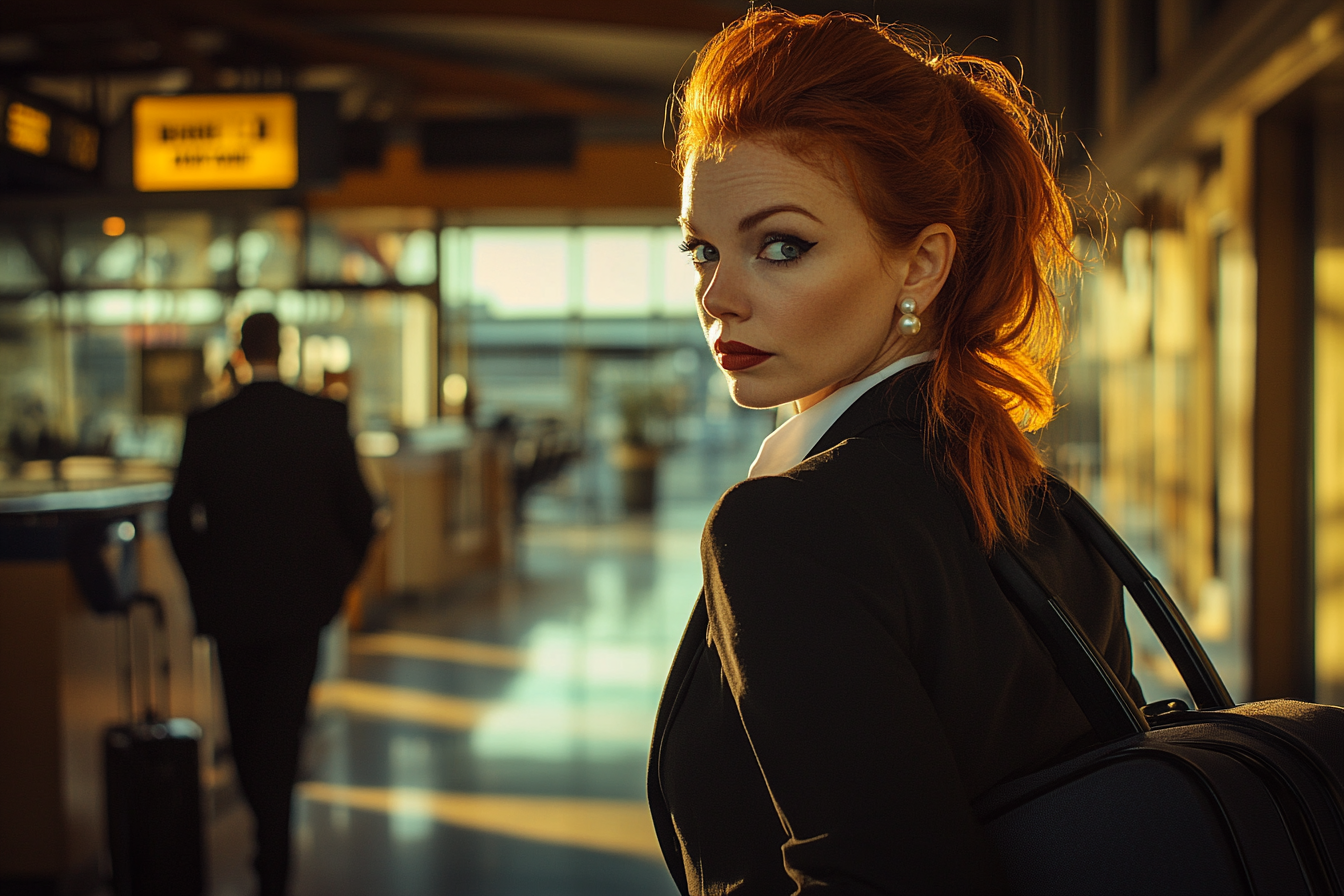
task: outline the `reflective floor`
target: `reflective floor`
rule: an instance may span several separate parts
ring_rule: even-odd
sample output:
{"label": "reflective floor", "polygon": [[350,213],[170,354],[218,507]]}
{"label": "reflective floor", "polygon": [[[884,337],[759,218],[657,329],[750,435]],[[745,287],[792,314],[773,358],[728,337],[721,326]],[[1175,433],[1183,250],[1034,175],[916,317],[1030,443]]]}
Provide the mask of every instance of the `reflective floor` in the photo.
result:
{"label": "reflective floor", "polygon": [[296,893],[305,896],[373,894],[454,894],[634,896],[675,893],[658,851],[644,797],[644,766],[658,693],[699,584],[698,531],[709,507],[682,505],[650,520],[598,525],[532,524],[524,532],[515,569],[397,610],[384,631],[349,637],[347,669],[316,686],[307,778],[298,792]]}
{"label": "reflective floor", "polygon": [[[598,456],[530,500],[515,559],[505,570],[475,578],[445,593],[406,599],[374,631],[346,635],[338,630],[326,639],[296,805],[294,896],[671,896],[676,892],[657,845],[645,800],[644,767],[663,680],[700,585],[699,542],[703,523],[719,494],[746,473],[761,432],[665,457],[659,480],[660,503],[654,515],[631,518],[622,513]],[[212,841],[215,896],[252,896],[247,864],[249,815],[235,794],[231,805],[217,806]]]}
{"label": "reflective floor", "polygon": [[[742,433],[667,456],[660,471],[658,510],[650,516],[629,518],[619,510],[619,488],[597,451],[529,503],[514,563],[443,593],[401,602],[377,631],[327,638],[296,806],[295,896],[658,896],[677,892],[663,865],[647,809],[643,780],[652,725],[663,680],[700,585],[699,542],[703,521],[720,493],[743,476],[770,421],[746,417]],[[235,796],[214,830],[215,896],[251,896],[247,857],[248,813]]]}

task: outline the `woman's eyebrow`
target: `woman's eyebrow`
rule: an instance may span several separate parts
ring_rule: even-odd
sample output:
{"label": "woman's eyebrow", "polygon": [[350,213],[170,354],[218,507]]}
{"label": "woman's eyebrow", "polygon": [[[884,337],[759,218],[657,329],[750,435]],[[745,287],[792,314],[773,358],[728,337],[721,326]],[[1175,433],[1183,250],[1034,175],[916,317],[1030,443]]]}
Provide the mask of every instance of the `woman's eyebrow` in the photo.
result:
{"label": "woman's eyebrow", "polygon": [[[801,206],[788,204],[765,208],[741,219],[738,225],[739,232],[744,233],[750,230],[774,215],[789,212],[801,214],[815,221],[820,224],[825,222]],[[695,230],[688,217],[682,215],[677,218],[677,222],[687,234],[693,235]]]}
{"label": "woman's eyebrow", "polygon": [[793,212],[801,214],[821,224],[822,221],[806,209],[796,205],[781,205],[769,207],[756,212],[741,219],[738,226],[739,233],[745,233],[774,215],[787,212]]}

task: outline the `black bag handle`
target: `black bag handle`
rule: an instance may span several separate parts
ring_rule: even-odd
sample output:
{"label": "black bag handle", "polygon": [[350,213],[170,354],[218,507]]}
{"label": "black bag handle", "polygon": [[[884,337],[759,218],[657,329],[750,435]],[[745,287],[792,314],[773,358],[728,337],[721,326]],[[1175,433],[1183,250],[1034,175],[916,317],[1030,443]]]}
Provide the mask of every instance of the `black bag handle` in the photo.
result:
{"label": "black bag handle", "polygon": [[[1002,545],[990,556],[990,565],[1004,591],[1043,642],[1066,685],[1100,738],[1106,742],[1149,730],[1148,721],[1067,608],[1031,572],[1011,548]],[[1225,686],[1171,597],[1094,508],[1063,479],[1051,473],[1048,480],[1049,492],[1070,524],[1093,546],[1120,579],[1176,665],[1197,706],[1203,710],[1228,708],[1234,704]]]}
{"label": "black bag handle", "polygon": [[1143,565],[1129,547],[1088,501],[1059,476],[1053,473],[1048,476],[1050,492],[1065,517],[1098,552],[1120,579],[1176,666],[1197,707],[1202,710],[1227,709],[1235,704],[1229,692],[1189,625],[1163,586]]}
{"label": "black bag handle", "polygon": [[1064,604],[1035,577],[1011,549],[1000,546],[990,557],[990,565],[1003,590],[1041,640],[1054,661],[1062,679],[1101,741],[1110,741],[1141,733],[1150,729],[1146,718]]}

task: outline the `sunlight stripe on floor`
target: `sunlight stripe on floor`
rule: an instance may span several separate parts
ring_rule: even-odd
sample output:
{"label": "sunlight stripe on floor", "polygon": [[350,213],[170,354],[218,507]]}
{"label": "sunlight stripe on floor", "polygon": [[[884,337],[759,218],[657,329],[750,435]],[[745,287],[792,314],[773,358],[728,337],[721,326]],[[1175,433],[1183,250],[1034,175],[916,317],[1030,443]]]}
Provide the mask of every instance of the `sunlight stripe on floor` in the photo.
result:
{"label": "sunlight stripe on floor", "polygon": [[493,704],[413,689],[343,679],[316,683],[312,690],[312,704],[316,710],[342,710],[361,715],[410,722],[454,730],[467,730],[475,727]]}
{"label": "sunlight stripe on floor", "polygon": [[547,751],[566,748],[567,739],[580,739],[593,744],[614,744],[626,749],[646,749],[653,722],[653,709],[597,703],[567,704],[547,700],[518,702],[508,700],[482,701],[351,679],[337,679],[316,683],[312,690],[312,704],[318,712],[335,710],[373,719],[404,722],[449,730],[478,732],[495,750],[516,751],[520,744]]}
{"label": "sunlight stripe on floor", "polygon": [[647,805],[641,801],[629,801],[446,792],[425,789],[360,787],[306,781],[298,786],[300,797],[310,801],[380,813],[429,816],[438,822],[522,839],[661,861],[661,855]]}
{"label": "sunlight stripe on floor", "polygon": [[512,669],[522,668],[526,658],[525,652],[511,647],[459,639],[400,632],[387,632],[365,635],[355,635],[350,638],[349,649],[352,654],[385,655]]}

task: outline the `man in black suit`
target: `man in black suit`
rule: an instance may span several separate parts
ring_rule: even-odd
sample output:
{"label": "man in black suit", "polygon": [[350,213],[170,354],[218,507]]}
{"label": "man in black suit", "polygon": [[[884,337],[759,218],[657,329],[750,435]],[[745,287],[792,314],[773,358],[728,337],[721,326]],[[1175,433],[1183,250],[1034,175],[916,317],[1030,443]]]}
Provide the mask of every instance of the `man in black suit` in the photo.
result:
{"label": "man in black suit", "polygon": [[290,864],[290,808],[311,684],[315,672],[320,630],[334,617],[372,539],[373,502],[360,474],[345,404],[293,390],[278,380],[279,323],[272,314],[251,315],[242,326],[241,349],[252,369],[252,381],[232,398],[188,416],[182,455],[168,509],[170,538],[188,581],[198,633],[215,637],[222,674],[233,754],[242,789],[257,819],[255,864],[262,896],[285,893]]}

